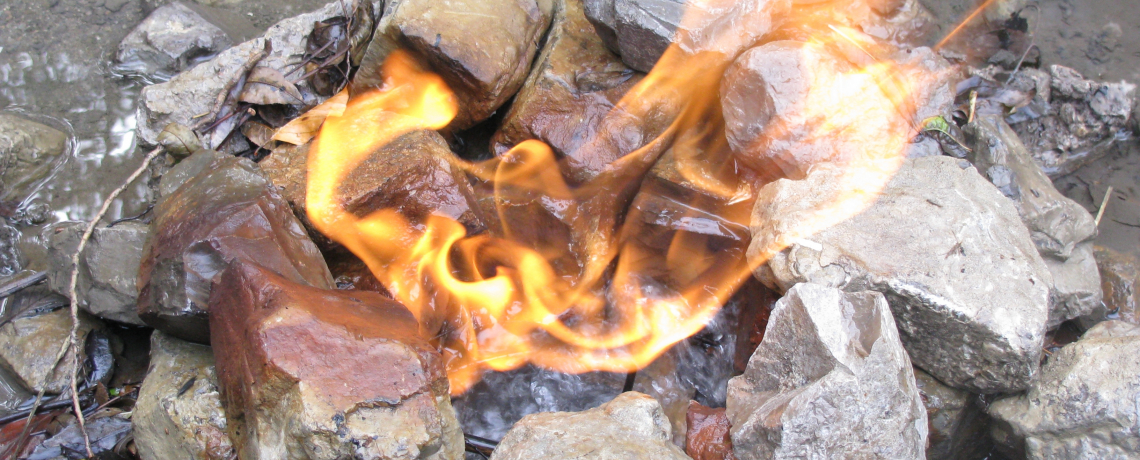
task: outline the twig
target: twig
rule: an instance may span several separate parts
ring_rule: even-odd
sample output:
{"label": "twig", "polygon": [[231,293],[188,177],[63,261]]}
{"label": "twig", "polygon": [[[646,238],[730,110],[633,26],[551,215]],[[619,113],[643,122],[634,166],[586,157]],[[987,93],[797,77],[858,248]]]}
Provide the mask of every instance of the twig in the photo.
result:
{"label": "twig", "polygon": [[153,210],[154,204],[152,203],[141,213],[135,216],[125,217],[115,220],[108,224],[108,228],[114,227],[116,225],[123,222],[139,220],[143,218]]}
{"label": "twig", "polygon": [[229,95],[233,90],[250,71],[265,57],[271,52],[271,42],[265,39],[265,45],[263,49],[251,55],[239,70],[218,95],[213,106],[207,116],[198,122],[194,129],[197,130],[213,123],[222,109]]}
{"label": "twig", "polygon": [[636,370],[627,374],[624,384],[622,392],[628,392],[633,391],[636,379],[637,374]]}
{"label": "twig", "polygon": [[477,453],[485,457],[490,456],[498,445],[499,442],[477,436],[464,433],[465,450],[469,452]]}
{"label": "twig", "polygon": [[1033,7],[1037,13],[1037,16],[1034,22],[1033,30],[1030,34],[1030,42],[1021,56],[1017,64],[1005,83],[1006,86],[1010,84],[1022,65],[1030,50],[1035,47],[1035,39],[1038,26],[1040,22],[1041,10],[1036,4],[1030,4],[1026,8]]}
{"label": "twig", "polygon": [[1097,214],[1093,225],[1099,227],[1099,224],[1104,214],[1106,207],[1113,192],[1113,187],[1109,185],[1103,199]]}
{"label": "twig", "polygon": [[89,437],[85,425],[85,418],[78,398],[77,381],[80,364],[77,339],[79,324],[78,315],[77,282],[79,270],[79,259],[100,220],[106,213],[114,200],[132,183],[146,171],[151,161],[165,150],[159,146],[146,155],[142,163],[125,181],[122,185],[110,193],[103,203],[100,209],[88,224],[72,257],[72,268],[69,285],[70,311],[72,325],[67,344],[64,348],[71,348],[73,360],[70,376],[70,386],[73,409],[83,435],[87,456],[93,456]]}
{"label": "twig", "polygon": [[42,271],[15,280],[0,286],[0,300],[33,285],[37,284],[43,281],[47,278],[47,271]]}

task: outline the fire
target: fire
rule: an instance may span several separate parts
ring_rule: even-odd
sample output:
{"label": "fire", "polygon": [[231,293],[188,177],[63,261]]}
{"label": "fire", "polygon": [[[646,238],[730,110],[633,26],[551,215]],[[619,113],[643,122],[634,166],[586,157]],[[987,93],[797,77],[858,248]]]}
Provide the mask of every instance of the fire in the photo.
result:
{"label": "fire", "polygon": [[[687,14],[681,33],[650,74],[631,90],[602,123],[638,131],[649,141],[630,151],[614,151],[616,144],[602,135],[587,142],[585,148],[609,149],[619,160],[598,167],[599,173],[585,181],[564,176],[559,158],[542,142],[526,141],[498,158],[479,163],[449,160],[473,181],[492,187],[501,229],[470,236],[459,222],[437,215],[414,221],[391,208],[360,217],[346,211],[335,197],[338,186],[366,156],[405,133],[445,127],[457,113],[456,99],[441,78],[418,66],[410,54],[395,52],[384,65],[385,87],[350,100],[341,116],[329,116],[310,150],[307,210],[316,228],[360,257],[396,299],[412,310],[425,337],[435,337],[445,357],[453,394],[463,393],[485,369],[508,370],[530,363],[566,372],[602,371],[629,372],[645,366],[674,344],[699,331],[762,261],[746,257],[748,238],[728,240],[685,230],[675,230],[665,251],[639,240],[644,216],[629,207],[648,171],[668,149],[681,176],[705,192],[691,204],[693,216],[709,212],[744,228],[748,227],[755,176],[738,166],[723,136],[724,124],[717,95],[721,76],[735,55],[755,41],[736,27],[699,28],[695,25],[718,25],[715,14],[751,14],[770,28],[778,14],[739,11],[743,2],[704,2]],[[835,30],[814,40],[811,46],[860,49],[850,72],[819,74],[806,104],[813,136],[874,140],[875,155],[861,155],[847,165],[850,175],[835,187],[832,206],[817,211],[817,219],[787,231],[784,246],[867,208],[900,163],[909,136],[910,87],[899,65],[875,57],[847,31]],[[550,214],[566,232],[537,237],[510,224],[519,210],[507,204],[528,202]],[[903,122],[889,125],[862,120],[869,112]],[[771,246],[758,252],[769,255],[784,248]]]}

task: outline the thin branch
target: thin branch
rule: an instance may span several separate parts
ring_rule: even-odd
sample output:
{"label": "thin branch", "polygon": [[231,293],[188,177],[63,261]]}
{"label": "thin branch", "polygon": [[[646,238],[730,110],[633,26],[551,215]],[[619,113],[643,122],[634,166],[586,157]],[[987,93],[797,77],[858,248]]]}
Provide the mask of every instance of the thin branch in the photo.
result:
{"label": "thin branch", "polygon": [[1097,214],[1093,225],[1099,227],[1099,224],[1104,214],[1106,207],[1113,192],[1113,187],[1109,185],[1103,199]]}
{"label": "thin branch", "polygon": [[140,166],[125,180],[123,184],[109,194],[103,203],[100,209],[88,224],[72,257],[72,268],[69,285],[70,311],[72,325],[67,343],[64,349],[70,348],[73,360],[70,376],[70,386],[73,409],[83,435],[87,456],[93,456],[89,437],[85,425],[85,420],[78,396],[77,381],[80,363],[77,339],[79,324],[78,315],[77,282],[79,270],[79,259],[99,222],[106,213],[114,200],[132,183],[136,180],[147,170],[150,162],[165,151],[161,146],[148,153]]}
{"label": "thin branch", "polygon": [[47,271],[40,271],[27,276],[21,277],[5,284],[0,287],[0,300],[33,285],[37,284],[43,281],[47,278]]}

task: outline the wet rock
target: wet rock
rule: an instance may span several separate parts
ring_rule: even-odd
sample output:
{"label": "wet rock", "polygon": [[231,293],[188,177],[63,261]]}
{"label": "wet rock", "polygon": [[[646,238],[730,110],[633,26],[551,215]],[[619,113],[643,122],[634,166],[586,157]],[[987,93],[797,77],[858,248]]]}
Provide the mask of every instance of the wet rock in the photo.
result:
{"label": "wet rock", "polygon": [[730,438],[730,425],[724,408],[717,409],[706,407],[692,400],[687,411],[687,421],[688,431],[686,439],[685,452],[694,460],[736,460],[732,450],[732,442]]}
{"label": "wet rock", "polygon": [[[76,287],[79,306],[90,313],[101,318],[140,326],[145,324],[138,316],[136,306],[138,295],[137,277],[144,244],[149,234],[149,229],[146,225],[134,222],[124,222],[111,227],[96,227],[80,259],[80,267]],[[86,222],[70,222],[54,225],[44,230],[44,238],[48,246],[50,266],[48,283],[52,290],[61,295],[68,296],[71,276],[73,269],[72,258],[87,226]]]}
{"label": "wet rock", "polygon": [[[75,362],[72,354],[68,353],[54,370],[51,367],[61,345],[66,342],[71,330],[71,321],[68,309],[62,308],[43,314],[18,317],[0,327],[0,365],[17,377],[21,385],[35,393],[45,388],[48,393],[62,393],[70,387],[70,371]],[[81,311],[79,315],[79,327],[77,340],[81,347],[85,342],[88,334],[95,330],[101,330],[104,326],[100,321]],[[87,359],[87,351],[83,350],[78,358],[84,363]]]}
{"label": "wet rock", "polygon": [[623,61],[631,67],[644,72],[650,71],[673,40],[674,34],[680,25],[686,3],[682,0],[587,0],[585,4],[586,13],[609,49],[621,56]]}
{"label": "wet rock", "polygon": [[750,260],[767,263],[757,268],[756,275],[769,286],[785,289],[798,282],[815,282],[854,291],[875,290],[885,294],[895,315],[903,343],[915,364],[950,386],[983,394],[1024,390],[1037,371],[1049,312],[1049,281],[1051,277],[1012,203],[965,161],[939,156],[906,160],[869,209],[803,239],[797,229],[841,195],[841,169],[819,164],[804,181],[781,180],[765,186],[759,193],[753,215]]}
{"label": "wet rock", "polygon": [[214,11],[193,3],[188,4],[176,1],[156,9],[122,40],[118,48],[115,70],[121,72],[163,81],[199,62],[209,59],[238,42],[251,38],[256,35],[251,24],[240,24],[240,15],[230,15],[208,14]]}
{"label": "wet rock", "polygon": [[1033,459],[1064,458],[1134,458],[1140,455],[1140,435],[1136,431],[1136,421],[1140,416],[1136,401],[1140,399],[1140,332],[1134,327],[1119,327],[1110,321],[1096,326],[1077,342],[1068,345],[1052,355],[1042,369],[1040,378],[1033,382],[1027,393],[995,401],[987,410],[997,421],[992,431],[997,445],[1008,455]]}
{"label": "wet rock", "polygon": [[20,199],[32,193],[52,171],[69,148],[67,134],[52,127],[9,113],[0,113],[0,199],[6,200]]}
{"label": "wet rock", "polygon": [[[768,43],[744,52],[726,71],[720,93],[728,142],[740,161],[756,171],[779,171],[789,177],[802,178],[811,166],[824,162],[846,163],[852,159],[873,156],[889,157],[901,154],[909,128],[871,75],[851,73],[851,66],[820,45],[786,40]],[[828,130],[820,133],[820,126],[832,126]],[[818,88],[832,88],[836,90],[823,92]]]}
{"label": "wet rock", "polygon": [[1102,301],[1103,295],[1100,276],[1093,252],[1094,248],[1092,241],[1088,241],[1077,246],[1068,260],[1063,262],[1047,256],[1044,260],[1049,269],[1053,279],[1053,284],[1050,295],[1051,305],[1048,327],[1052,329],[1064,321],[1092,313],[1103,305]]}
{"label": "wet rock", "polygon": [[671,440],[669,422],[657,401],[646,395],[634,392],[626,392],[599,407],[581,412],[538,413],[526,416],[511,429],[498,445],[491,458],[495,460],[526,460],[540,458],[574,458],[586,460],[612,460],[638,458],[669,459],[679,460],[688,458]]}
{"label": "wet rock", "polygon": [[1062,66],[1054,65],[1049,68],[1050,92],[1045,100],[1048,104],[1047,112],[1036,118],[1032,118],[1012,125],[1020,138],[1049,177],[1056,178],[1070,173],[1110,152],[1114,144],[1132,138],[1132,133],[1127,129],[1135,86],[1126,82],[1112,83],[1102,83],[1086,79],[1075,70]]}
{"label": "wet rock", "polygon": [[[349,173],[338,189],[338,199],[348,211],[361,217],[385,208],[399,208],[402,214],[410,218],[422,218],[430,214],[442,215],[456,220],[472,228],[479,228],[479,221],[469,206],[462,187],[468,186],[466,179],[458,169],[452,167],[448,160],[453,154],[441,135],[432,130],[420,130],[403,135],[371,154]],[[287,146],[278,149],[261,163],[268,176],[299,215],[305,215],[308,146]]]}
{"label": "wet rock", "polygon": [[[312,32],[315,23],[343,14],[343,8],[353,9],[358,0],[349,0],[347,4],[337,1],[331,2],[316,11],[286,19],[272,26],[261,36],[224,50],[212,59],[183,72],[165,83],[145,87],[140,94],[137,117],[139,138],[144,144],[153,145],[158,144],[158,135],[170,122],[194,127],[201,115],[211,113],[219,93],[230,89],[227,85],[235,80],[248,60],[269,45],[270,51],[257,65],[281,72],[287,72],[305,52],[306,37]],[[202,143],[215,148],[230,131],[216,130],[203,136]],[[306,81],[296,83],[308,103],[315,103],[316,99]]]}
{"label": "wet rock", "polygon": [[[132,424],[129,417],[120,414],[116,414],[87,420],[85,430],[95,459],[111,459],[122,458],[115,450],[116,446],[132,434]],[[87,458],[84,432],[77,423],[72,423],[54,436],[48,439],[41,445],[37,447],[27,459],[32,460],[43,460],[82,459]]]}
{"label": "wet rock", "polygon": [[178,163],[162,175],[159,184],[159,196],[164,197],[171,194],[185,183],[206,169],[214,162],[225,156],[215,150],[203,149],[195,152],[191,155]]}
{"label": "wet rock", "polygon": [[431,0],[401,0],[389,2],[377,26],[376,35],[366,51],[354,88],[360,91],[383,84],[380,68],[389,54],[397,49],[409,50],[442,77],[457,95],[459,112],[449,126],[453,130],[466,129],[488,118],[518,91],[526,78],[552,16],[552,0],[457,0],[444,3]]}
{"label": "wet rock", "polygon": [[7,224],[6,220],[0,222],[0,276],[7,277],[17,274],[23,267],[20,255],[21,232],[16,228]]}
{"label": "wet rock", "polygon": [[1042,255],[1067,260],[1077,244],[1091,239],[1097,233],[1092,217],[1082,206],[1058,192],[1051,181],[1033,159],[1012,128],[997,116],[979,116],[964,129],[967,135],[973,137],[974,149],[968,157],[982,175],[987,177],[1005,195],[1016,202],[1023,221],[1029,229],[1034,242]]}
{"label": "wet rock", "polygon": [[923,458],[927,437],[927,416],[916,387],[912,367],[896,331],[895,323],[884,297],[876,292],[849,293],[815,284],[801,283],[791,288],[773,309],[765,338],[751,358],[744,374],[729,381],[727,414],[732,426],[731,436],[736,457],[742,460],[768,458]]}
{"label": "wet rock", "polygon": [[941,460],[983,458],[991,447],[987,441],[988,418],[975,401],[976,396],[965,391],[950,388],[922,370],[915,368],[914,373],[918,391],[928,415],[929,443],[926,449],[926,458],[930,460]]}
{"label": "wet rock", "polygon": [[298,458],[420,459],[457,460],[463,457],[463,440],[450,399],[442,359],[433,346],[419,337],[417,321],[405,307],[372,292],[323,290],[294,283],[254,265],[239,261],[231,265],[210,298],[211,336],[229,432],[242,459],[280,459],[287,453]]}
{"label": "wet rock", "polygon": [[245,159],[226,157],[214,162],[172,193],[161,198],[154,208],[151,235],[145,247],[139,271],[138,315],[149,325],[176,337],[200,343],[208,343],[207,303],[214,278],[233,260],[242,259],[256,262],[293,281],[323,288],[332,288],[333,281],[322,256],[288,206],[255,164]]}
{"label": "wet rock", "polygon": [[630,88],[640,80],[640,76],[624,65],[621,60],[608,51],[586,18],[581,1],[558,1],[555,5],[554,19],[543,48],[522,88],[516,96],[498,131],[492,139],[492,150],[499,155],[525,140],[539,139],[563,156],[575,157],[586,139],[595,136],[603,118]]}
{"label": "wet rock", "polygon": [[226,419],[222,407],[214,365],[215,361],[210,348],[178,339],[156,331],[152,334],[150,367],[142,384],[132,417],[135,443],[143,460],[223,460],[233,458],[234,448],[226,432]]}
{"label": "wet rock", "polygon": [[1100,274],[1102,298],[1103,303],[1095,308],[1089,313],[1079,318],[1080,325],[1086,329],[1108,319],[1114,319],[1140,326],[1140,263],[1134,254],[1118,252],[1108,248],[1097,246],[1094,249],[1094,258]]}

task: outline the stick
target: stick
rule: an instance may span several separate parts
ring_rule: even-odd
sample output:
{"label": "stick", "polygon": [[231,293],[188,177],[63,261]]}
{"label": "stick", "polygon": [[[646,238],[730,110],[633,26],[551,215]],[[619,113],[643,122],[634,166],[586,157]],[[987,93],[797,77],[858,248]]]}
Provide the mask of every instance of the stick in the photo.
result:
{"label": "stick", "polygon": [[0,287],[0,300],[7,297],[26,288],[44,281],[47,277],[47,271],[41,271],[9,282]]}
{"label": "stick", "polygon": [[1113,192],[1113,187],[1109,186],[1103,199],[1097,214],[1095,218],[1094,225],[1098,227],[1104,213],[1109,200]]}
{"label": "stick", "polygon": [[77,377],[79,369],[79,357],[77,339],[79,325],[78,316],[78,304],[76,288],[79,269],[79,259],[81,254],[99,222],[116,198],[147,169],[152,160],[165,151],[161,146],[148,153],[141,165],[116,190],[112,191],[103,203],[100,209],[87,226],[71,259],[73,265],[69,284],[70,312],[72,324],[66,348],[70,348],[73,358],[70,380],[70,387],[73,408],[84,438],[87,457],[93,457],[89,437],[85,427],[85,418],[79,402],[77,387]]}
{"label": "stick", "polygon": [[200,120],[194,128],[196,130],[201,129],[213,123],[222,109],[229,95],[233,90],[250,71],[264,58],[271,52],[271,42],[265,39],[264,48],[256,52],[250,56],[231,80],[226,85],[217,97],[214,104],[207,117]]}

